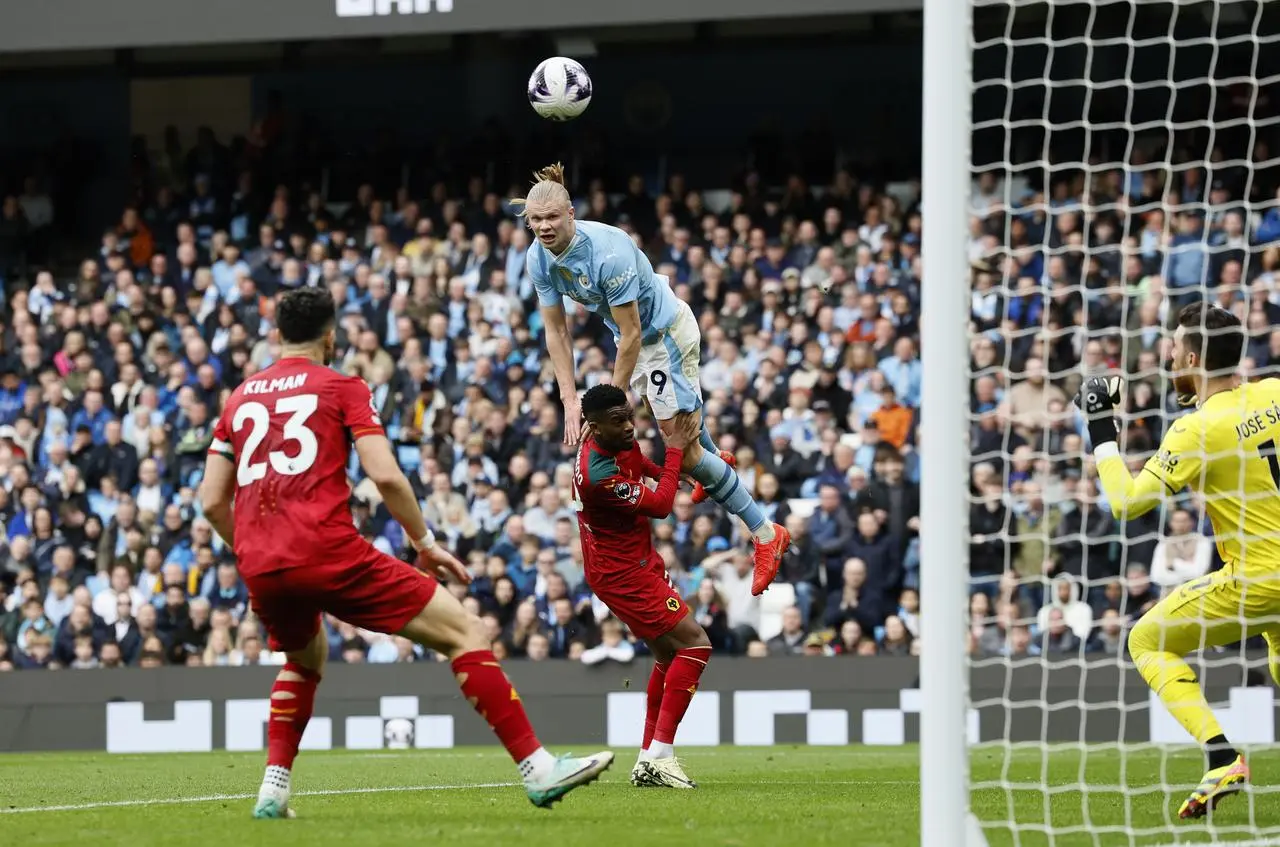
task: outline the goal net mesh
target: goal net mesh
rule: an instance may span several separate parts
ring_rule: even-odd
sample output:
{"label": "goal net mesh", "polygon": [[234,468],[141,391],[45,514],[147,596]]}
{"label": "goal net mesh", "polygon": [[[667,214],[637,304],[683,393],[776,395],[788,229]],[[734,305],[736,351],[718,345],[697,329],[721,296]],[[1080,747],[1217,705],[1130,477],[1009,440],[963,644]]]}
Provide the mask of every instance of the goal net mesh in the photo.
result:
{"label": "goal net mesh", "polygon": [[1250,755],[1258,785],[1199,822],[1180,822],[1177,811],[1205,770],[1203,754],[1147,687],[1126,650],[1126,635],[1145,610],[1179,585],[1224,567],[1202,498],[1191,488],[1167,493],[1162,505],[1139,517],[1115,519],[1099,483],[1084,421],[1071,403],[1081,380],[1095,373],[1125,377],[1118,446],[1130,469],[1137,474],[1181,414],[1168,368],[1173,324],[1182,305],[1204,299],[1238,314],[1248,330],[1241,376],[1252,382],[1280,373],[1280,116],[1280,3],[1119,0],[1020,2],[973,0],[973,175],[970,243],[971,279],[970,682],[971,806],[990,844],[1073,845],[1270,842],[1280,829],[1280,778],[1274,777],[1275,701],[1262,638],[1196,649],[1187,658],[1230,740]]}

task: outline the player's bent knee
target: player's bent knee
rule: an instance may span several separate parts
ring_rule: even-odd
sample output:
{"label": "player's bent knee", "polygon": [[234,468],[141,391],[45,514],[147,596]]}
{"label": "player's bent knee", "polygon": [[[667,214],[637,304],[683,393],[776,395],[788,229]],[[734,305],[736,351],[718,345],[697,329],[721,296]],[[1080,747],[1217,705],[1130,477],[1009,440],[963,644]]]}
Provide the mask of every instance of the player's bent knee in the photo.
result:
{"label": "player's bent knee", "polygon": [[661,639],[662,646],[673,654],[681,650],[704,650],[707,655],[704,660],[711,654],[711,643],[705,629],[699,625],[690,612],[680,622]]}
{"label": "player's bent knee", "polygon": [[451,658],[467,653],[490,649],[491,646],[485,635],[484,627],[478,616],[463,611],[457,620],[451,620],[447,626],[434,628],[432,643],[428,645],[443,652]]}
{"label": "player's bent knee", "polygon": [[465,638],[461,646],[465,652],[489,650],[492,646],[487,637],[483,623],[477,615],[468,612]]}
{"label": "player's bent knee", "polygon": [[706,650],[709,656],[711,645],[710,639],[704,628],[690,617],[686,617],[680,624],[680,638],[679,649],[697,649]]}
{"label": "player's bent knee", "polygon": [[478,617],[465,611],[460,602],[447,591],[437,591],[421,612],[400,630],[397,634],[453,658],[464,653],[478,650],[489,649],[483,626]]}
{"label": "player's bent knee", "polygon": [[321,678],[328,652],[328,643],[324,632],[320,629],[302,649],[286,651],[286,663],[277,676],[278,680],[288,682],[304,682],[310,674],[318,680]]}
{"label": "player's bent knee", "polygon": [[1147,654],[1158,648],[1158,626],[1143,617],[1130,631],[1127,640],[1130,654],[1136,662]]}
{"label": "player's bent knee", "polygon": [[1170,654],[1181,656],[1187,651],[1169,643],[1168,635],[1161,621],[1147,614],[1137,622],[1130,632],[1127,641],[1131,658],[1140,674],[1149,681],[1156,677],[1164,662],[1161,657]]}
{"label": "player's bent knee", "polygon": [[[276,677],[281,681],[303,682],[310,681],[318,682],[322,680],[325,666],[324,658],[323,654],[312,664],[304,664],[288,660]],[[284,674],[288,674],[287,678]]]}

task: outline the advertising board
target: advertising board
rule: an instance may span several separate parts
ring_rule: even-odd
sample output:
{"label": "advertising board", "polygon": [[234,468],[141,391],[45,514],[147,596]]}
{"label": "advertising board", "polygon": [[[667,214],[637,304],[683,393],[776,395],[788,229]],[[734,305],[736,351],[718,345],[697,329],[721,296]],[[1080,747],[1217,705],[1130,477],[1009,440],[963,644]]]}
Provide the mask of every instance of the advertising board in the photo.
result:
{"label": "advertising board", "polygon": [[589,27],[803,16],[842,15],[921,9],[921,0],[647,0],[643,3],[605,2],[598,0],[557,0],[553,3],[529,3],[516,0],[228,0],[11,0],[0,5],[0,52],[241,43],[499,31],[581,30]]}
{"label": "advertising board", "polygon": [[[100,750],[128,753],[264,749],[269,688],[276,668],[238,668],[36,672],[0,676],[0,751]],[[867,745],[894,746],[917,742],[921,704],[915,660],[886,658],[780,658],[755,660],[723,657],[711,664],[676,740],[682,746],[801,744],[819,746]],[[1002,740],[1107,743],[1191,743],[1130,668],[1111,659],[1089,665],[984,667],[973,672],[968,732],[971,745]],[[330,666],[303,743],[305,749],[443,748],[494,743],[487,727],[461,698],[446,664]],[[511,662],[507,666],[541,738],[551,745],[600,744],[622,748],[638,746],[643,725],[647,661],[627,666],[589,667],[567,662]],[[1236,660],[1208,668],[1203,679],[1230,738],[1252,744],[1274,743],[1277,702],[1271,686],[1245,686],[1245,665]]]}

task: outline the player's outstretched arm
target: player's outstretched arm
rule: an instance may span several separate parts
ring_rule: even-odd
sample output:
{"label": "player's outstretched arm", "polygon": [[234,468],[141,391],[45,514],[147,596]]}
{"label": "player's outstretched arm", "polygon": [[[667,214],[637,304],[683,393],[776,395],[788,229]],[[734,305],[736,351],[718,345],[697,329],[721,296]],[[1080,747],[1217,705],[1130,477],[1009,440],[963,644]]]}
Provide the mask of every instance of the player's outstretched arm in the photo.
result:
{"label": "player's outstretched arm", "polygon": [[656,480],[660,479],[664,467],[654,462],[646,455],[641,455],[643,472],[646,477]]}
{"label": "player's outstretched arm", "polygon": [[635,504],[635,511],[642,516],[655,519],[664,519],[671,514],[678,489],[684,452],[679,448],[668,445],[664,464],[658,476],[658,485],[656,489],[649,489],[642,482],[629,483],[639,490],[639,498]]}
{"label": "player's outstretched arm", "polygon": [[601,265],[601,287],[608,303],[613,320],[619,331],[619,340],[613,375],[613,384],[625,391],[629,391],[631,379],[638,362],[642,346],[643,333],[638,304],[640,298],[642,273],[635,258],[637,252],[633,249],[612,252]]}
{"label": "player's outstretched arm", "polygon": [[1131,474],[1113,441],[1101,450],[1095,448],[1095,457],[1101,486],[1109,502],[1112,513],[1117,519],[1137,517],[1158,506],[1165,496],[1166,487],[1162,481],[1147,471],[1146,466],[1136,477]]}
{"label": "player's outstretched arm", "polygon": [[230,546],[234,546],[234,528],[233,509],[235,464],[228,444],[215,438],[206,458],[206,463],[200,487],[200,500],[203,513],[219,536]]}
{"label": "player's outstretched arm", "polygon": [[563,304],[557,301],[552,306],[545,303],[539,306],[543,321],[548,354],[552,362],[565,414],[565,426],[564,443],[572,445],[579,441],[581,422],[581,411],[577,393],[577,386],[573,363],[572,338],[568,328]]}
{"label": "player's outstretched arm", "polygon": [[[703,449],[698,436],[685,444],[683,451],[682,473],[687,475],[692,467],[696,466],[702,459]],[[648,456],[642,455],[642,466],[644,475],[655,480],[660,479],[663,467],[650,460]],[[701,411],[677,414],[677,425],[688,415],[691,422],[696,421],[699,428],[701,427]]]}
{"label": "player's outstretched arm", "polygon": [[1136,477],[1129,470],[1119,451],[1117,440],[1118,431],[1114,416],[1115,405],[1119,402],[1122,386],[1120,378],[1091,377],[1085,380],[1076,399],[1076,404],[1085,414],[1100,482],[1113,514],[1117,519],[1138,516],[1157,506],[1167,493],[1174,494],[1186,484],[1192,460],[1179,462],[1178,452],[1170,452],[1169,446],[1180,452],[1179,438],[1188,432],[1188,427],[1175,424],[1166,435],[1160,452],[1150,460]]}
{"label": "player's outstretched arm", "polygon": [[630,382],[638,361],[642,346],[642,331],[637,301],[632,301],[611,307],[611,314],[619,330],[620,338],[616,355],[612,380],[614,385],[629,392]]}
{"label": "player's outstretched arm", "polygon": [[646,517],[660,519],[668,517],[672,512],[682,470],[691,451],[700,451],[701,411],[694,411],[676,415],[674,432],[666,439],[666,453],[664,465],[655,475],[658,480],[658,488],[651,490],[640,482],[624,483],[635,487],[637,498],[634,503],[636,513]]}
{"label": "player's outstretched arm", "polygon": [[464,583],[472,581],[470,575],[457,559],[437,544],[422,515],[411,485],[397,463],[389,441],[383,434],[362,436],[356,440],[355,447],[362,468],[377,488],[391,515],[405,530],[419,556],[419,564],[442,577],[452,577]]}

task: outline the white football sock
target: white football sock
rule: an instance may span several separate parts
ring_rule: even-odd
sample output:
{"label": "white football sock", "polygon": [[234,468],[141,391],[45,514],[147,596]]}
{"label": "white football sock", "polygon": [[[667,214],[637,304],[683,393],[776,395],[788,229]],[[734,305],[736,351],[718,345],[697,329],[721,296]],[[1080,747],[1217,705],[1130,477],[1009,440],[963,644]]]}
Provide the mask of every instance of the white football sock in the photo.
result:
{"label": "white football sock", "polygon": [[539,747],[536,751],[521,761],[518,766],[521,777],[527,782],[544,776],[552,770],[556,763],[556,758],[543,747]]}
{"label": "white football sock", "polygon": [[754,538],[763,543],[767,543],[773,541],[776,535],[774,525],[772,521],[766,521],[763,525],[752,533]]}
{"label": "white football sock", "polygon": [[648,761],[653,758],[647,750],[641,748],[638,758],[639,761]]}
{"label": "white football sock", "polygon": [[655,740],[650,743],[647,753],[650,759],[662,759],[674,757],[674,748],[672,744],[659,742]]}
{"label": "white football sock", "polygon": [[274,793],[282,792],[287,794],[289,792],[291,775],[289,769],[277,765],[267,766],[261,787],[265,791],[270,791]]}

